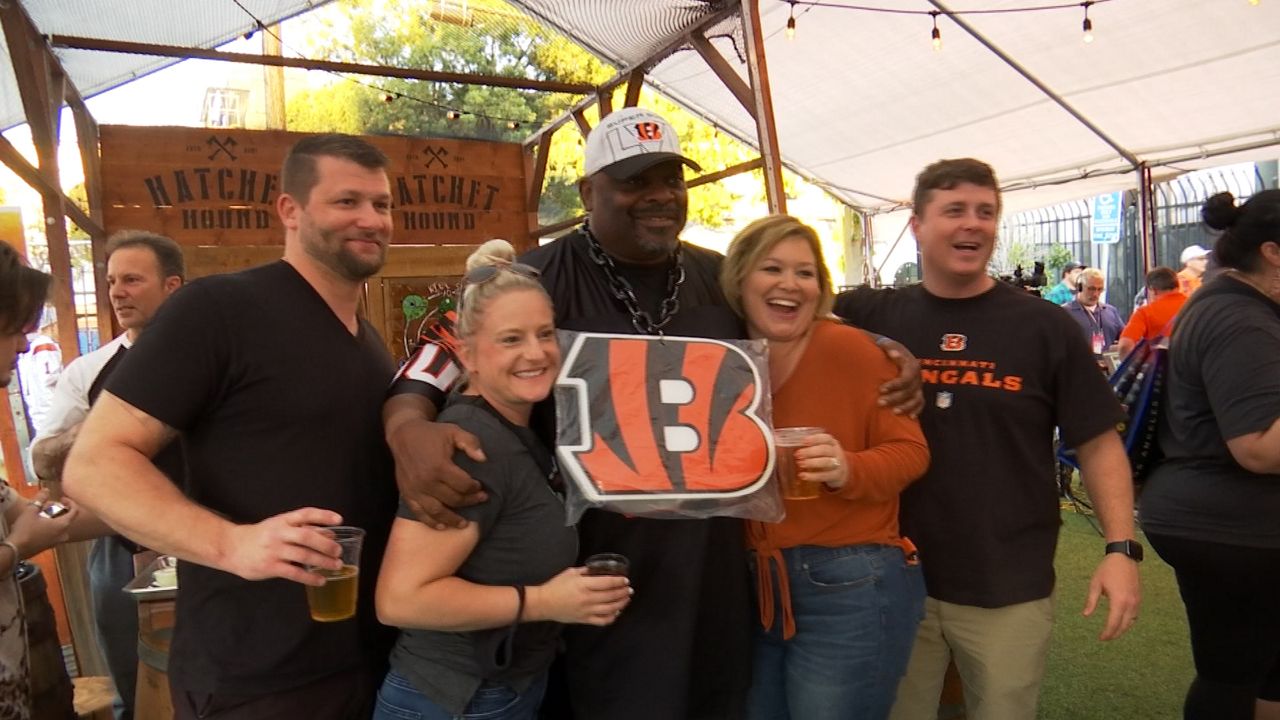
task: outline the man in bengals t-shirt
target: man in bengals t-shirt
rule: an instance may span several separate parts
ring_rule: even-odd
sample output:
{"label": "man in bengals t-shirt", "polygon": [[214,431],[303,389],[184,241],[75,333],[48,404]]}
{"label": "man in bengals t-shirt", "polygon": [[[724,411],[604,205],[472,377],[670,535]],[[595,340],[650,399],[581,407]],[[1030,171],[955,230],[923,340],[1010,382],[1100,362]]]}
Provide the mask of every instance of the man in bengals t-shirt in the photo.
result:
{"label": "man in bengals t-shirt", "polygon": [[[837,298],[835,313],[876,333],[891,329],[921,362],[926,403],[920,420],[933,457],[929,471],[901,495],[901,532],[917,543],[927,586],[926,615],[917,634],[907,673],[899,685],[893,720],[934,720],[947,663],[953,658],[966,684],[967,716],[973,720],[1033,720],[1052,630],[1055,550],[1060,523],[1055,475],[1054,427],[1079,454],[1084,478],[1109,543],[1133,538],[1133,499],[1128,461],[1114,424],[1124,417],[1076,325],[1065,312],[987,275],[999,217],[1000,197],[994,171],[975,159],[939,161],[918,176],[911,226],[921,251],[924,283],[900,290],[854,290]],[[1092,613],[1100,595],[1107,595],[1110,607],[1101,640],[1120,636],[1135,621],[1140,600],[1136,559],[1112,552],[1105,554],[1092,579],[1085,612]]]}

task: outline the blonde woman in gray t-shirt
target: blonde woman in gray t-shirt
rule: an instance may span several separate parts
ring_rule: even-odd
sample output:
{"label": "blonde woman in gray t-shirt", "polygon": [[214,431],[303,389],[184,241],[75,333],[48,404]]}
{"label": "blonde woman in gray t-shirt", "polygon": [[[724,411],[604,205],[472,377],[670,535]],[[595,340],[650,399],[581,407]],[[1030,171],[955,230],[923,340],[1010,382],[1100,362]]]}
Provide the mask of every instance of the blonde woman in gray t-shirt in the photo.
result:
{"label": "blonde woman in gray t-shirt", "polygon": [[484,716],[496,720],[532,720],[538,712],[562,623],[609,625],[622,612],[632,594],[626,577],[585,575],[582,567],[571,567],[577,554],[576,529],[564,525],[564,508],[550,481],[555,469],[551,451],[528,427],[533,406],[549,396],[561,364],[552,306],[534,268],[513,262],[514,250],[503,240],[484,243],[469,259],[458,306],[458,358],[468,375],[466,389],[452,395],[437,421],[454,423],[480,438],[486,461],[477,463],[460,452],[454,461],[484,486],[488,501],[458,511],[470,521],[464,529],[438,530],[417,520],[404,503],[392,529],[377,586],[376,605],[380,621],[401,628],[387,677],[379,691],[375,719],[414,716],[428,719]]}

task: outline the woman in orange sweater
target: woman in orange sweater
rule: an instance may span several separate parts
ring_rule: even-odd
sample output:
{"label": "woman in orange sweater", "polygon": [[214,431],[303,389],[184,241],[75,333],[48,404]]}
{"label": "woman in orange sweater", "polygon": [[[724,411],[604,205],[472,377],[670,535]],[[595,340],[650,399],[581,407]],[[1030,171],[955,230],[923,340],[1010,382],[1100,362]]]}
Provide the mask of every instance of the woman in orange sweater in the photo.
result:
{"label": "woman in orange sweater", "polygon": [[899,493],[926,470],[930,457],[918,422],[877,405],[878,386],[896,376],[897,370],[866,333],[828,319],[834,297],[815,231],[792,217],[775,214],[752,223],[734,238],[722,269],[722,286],[729,303],[744,317],[750,337],[768,339],[774,427],[815,426],[826,432],[811,435],[795,453],[800,480],[822,484],[817,498],[786,501],[786,519],[778,524],[748,523],[748,544],[752,548],[761,625],[757,630],[749,718],[840,719],[878,719],[888,717],[922,612],[925,589],[912,544],[898,532]]}

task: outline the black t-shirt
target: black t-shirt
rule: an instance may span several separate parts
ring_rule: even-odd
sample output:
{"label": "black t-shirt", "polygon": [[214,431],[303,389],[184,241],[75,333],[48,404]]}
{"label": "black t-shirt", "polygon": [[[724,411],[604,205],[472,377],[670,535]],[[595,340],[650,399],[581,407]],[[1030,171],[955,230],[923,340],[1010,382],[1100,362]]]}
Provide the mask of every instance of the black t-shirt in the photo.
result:
{"label": "black t-shirt", "polygon": [[[751,598],[742,522],[732,518],[658,520],[628,517],[607,511],[587,510],[578,524],[581,557],[606,551],[628,556],[635,597],[617,622],[604,629],[576,625],[565,628],[567,684],[574,712],[579,719],[741,718],[751,674]],[[576,231],[524,255],[519,260],[542,270],[541,281],[554,303],[557,327],[564,330],[635,334],[627,307],[613,295],[606,274],[590,257],[588,240],[581,231]],[[721,254],[683,243],[682,257],[686,278],[678,294],[678,310],[664,331],[667,335],[729,339],[746,337],[742,321],[726,304],[719,283]],[[641,308],[656,318],[667,289],[669,264],[635,265],[614,261],[619,275],[631,282]],[[391,393],[415,392],[437,400],[442,390],[422,380],[401,376]],[[542,716],[559,718],[569,714],[556,683],[551,683]],[[536,408],[533,426],[551,438],[555,405],[549,400]]]}
{"label": "black t-shirt", "polygon": [[[173,441],[160,450],[152,459],[154,465],[179,487],[183,487],[185,480],[185,464],[180,441]],[[86,395],[89,405],[93,405],[104,388],[106,382],[125,359],[128,353],[128,348],[122,345],[102,367],[90,385]],[[103,542],[116,544],[131,554],[139,553],[143,548],[122,535],[115,534],[102,537]]]}
{"label": "black t-shirt", "polygon": [[[480,541],[454,575],[482,585],[536,585],[546,582],[571,565],[577,557],[577,535],[572,526],[566,526],[563,501],[552,491],[547,471],[552,467],[551,452],[528,428],[516,426],[498,417],[480,397],[453,395],[437,420],[455,424],[479,437],[487,460],[478,464],[460,452],[454,457],[458,465],[483,485],[490,498],[486,503],[459,509],[459,514],[476,523]],[[477,647],[487,647],[507,633],[507,627],[473,633],[403,629],[391,657],[391,666],[414,683],[415,687],[450,712],[461,714],[483,679],[500,680],[523,692],[534,677],[548,670],[556,652],[559,624],[542,622],[520,625],[510,667],[488,678],[477,662]],[[414,521],[415,515],[402,502],[399,516]]]}
{"label": "black t-shirt", "polygon": [[310,619],[303,585],[285,580],[250,581],[190,562],[179,564],[180,591],[169,668],[171,684],[185,691],[255,695],[294,688],[336,672],[366,664],[375,668],[384,662],[393,635],[374,620],[373,588],[398,498],[379,416],[393,365],[375,330],[364,320],[354,337],[313,288],[287,263],[279,262],[241,272],[196,280],[164,304],[105,389],[180,432],[189,470],[187,492],[193,501],[237,523],[251,523],[307,505],[340,512],[345,523],[367,530],[361,562],[359,620],[321,624]]}
{"label": "black t-shirt", "polygon": [[1225,441],[1269,429],[1280,415],[1280,306],[1248,285],[1228,276],[1221,276],[1202,287],[1180,311],[1171,342],[1164,408],[1159,438],[1164,460],[1152,473],[1143,491],[1141,509],[1144,527],[1150,532],[1203,541],[1253,547],[1280,548],[1280,475],[1252,473],[1237,464]]}
{"label": "black t-shirt", "polygon": [[[582,557],[604,551],[628,556],[635,597],[616,623],[604,629],[573,625],[565,629],[568,686],[577,718],[634,720],[741,717],[751,673],[750,642],[750,591],[742,522],[731,518],[657,520],[627,517],[612,512],[589,510],[578,523]],[[578,231],[526,254],[521,261],[542,269],[542,280],[554,303],[558,329],[620,333],[635,333],[625,306],[611,294],[606,275],[589,257],[587,237]],[[679,294],[679,308],[665,334],[729,339],[745,337],[742,322],[726,304],[719,286],[720,254],[685,243],[681,254],[687,276]],[[642,308],[654,314],[666,289],[667,265],[635,266],[617,262],[619,274],[633,284]]]}
{"label": "black t-shirt", "polygon": [[1059,425],[1064,442],[1073,447],[1112,429],[1124,416],[1072,318],[1058,307],[999,282],[990,290],[972,298],[946,299],[932,295],[919,285],[899,290],[856,289],[838,296],[835,312],[858,326],[898,339],[921,361],[926,406],[920,420],[933,457],[928,473],[902,493],[902,532],[919,546],[929,595],[946,602],[983,607],[1000,607],[1050,596],[1054,583],[1053,558],[1060,524],[1055,477],[1054,427]]}

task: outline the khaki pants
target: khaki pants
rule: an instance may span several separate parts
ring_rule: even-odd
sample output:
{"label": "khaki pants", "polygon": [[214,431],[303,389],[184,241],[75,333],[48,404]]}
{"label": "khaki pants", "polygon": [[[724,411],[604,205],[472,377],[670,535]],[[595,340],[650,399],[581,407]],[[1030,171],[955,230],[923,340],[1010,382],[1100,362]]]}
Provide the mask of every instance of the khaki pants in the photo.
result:
{"label": "khaki pants", "polygon": [[920,624],[906,674],[900,682],[891,720],[936,720],[939,700],[948,663],[953,659],[962,679],[968,720],[1034,720],[1052,631],[1054,601],[1052,596],[1045,599],[992,609],[946,603],[931,597],[926,599],[924,621]]}

